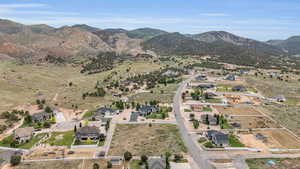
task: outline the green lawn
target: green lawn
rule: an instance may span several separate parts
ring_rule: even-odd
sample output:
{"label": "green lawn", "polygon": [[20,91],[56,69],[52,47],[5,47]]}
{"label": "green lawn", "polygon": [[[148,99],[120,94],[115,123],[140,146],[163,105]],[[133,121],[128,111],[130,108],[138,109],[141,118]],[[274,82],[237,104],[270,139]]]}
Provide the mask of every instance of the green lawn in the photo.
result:
{"label": "green lawn", "polygon": [[[39,134],[33,137],[29,142],[21,144],[18,144],[17,143],[16,148],[29,149],[31,148],[37,143],[45,136],[46,136],[46,133],[42,133],[44,134]],[[12,134],[11,136],[9,136],[5,138],[0,142],[0,146],[7,147],[11,147],[11,143],[14,141],[13,136]]]}
{"label": "green lawn", "polygon": [[[61,132],[53,132],[51,136],[48,140],[45,141],[45,143],[49,143],[52,146],[71,146],[72,143],[74,139],[74,131],[72,130],[73,131]],[[62,139],[58,139],[58,136],[59,138],[61,134],[63,136]]]}
{"label": "green lawn", "polygon": [[130,169],[141,169],[141,168],[140,164],[139,166],[140,160],[132,160],[130,163]]}
{"label": "green lawn", "polygon": [[245,145],[240,142],[234,135],[230,135],[229,138],[229,142],[231,147],[245,147]]}
{"label": "green lawn", "polygon": [[210,107],[203,107],[203,111],[207,112],[211,112],[212,110],[212,108]]}
{"label": "green lawn", "polygon": [[95,111],[88,111],[83,115],[83,119],[88,119],[93,116],[94,112]]}
{"label": "green lawn", "polygon": [[192,110],[190,109],[184,109],[184,112],[192,112]]}
{"label": "green lawn", "polygon": [[206,99],[204,100],[208,103],[222,103],[222,100],[217,98],[212,98],[210,99]]}
{"label": "green lawn", "polygon": [[207,141],[207,139],[203,137],[199,139],[198,138],[198,143],[202,144],[203,143]]}

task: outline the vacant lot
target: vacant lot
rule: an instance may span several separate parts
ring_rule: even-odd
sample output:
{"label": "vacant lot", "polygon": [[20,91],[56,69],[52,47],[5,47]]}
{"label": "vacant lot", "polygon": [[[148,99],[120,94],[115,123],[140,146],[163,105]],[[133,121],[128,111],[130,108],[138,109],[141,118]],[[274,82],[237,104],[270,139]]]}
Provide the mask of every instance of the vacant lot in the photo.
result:
{"label": "vacant lot", "polygon": [[278,130],[272,130],[256,131],[253,133],[260,133],[267,137],[267,141],[264,143],[270,148],[274,148],[293,149],[299,149],[300,147],[300,140],[299,140],[294,136],[287,131],[282,129]]}
{"label": "vacant lot", "polygon": [[293,131],[293,132],[299,136],[300,136],[300,106],[293,106],[291,105],[287,106],[278,104],[274,104],[272,105],[264,106],[265,109],[268,110],[271,117],[280,123],[284,126],[288,128]]}
{"label": "vacant lot", "polygon": [[[247,159],[246,161],[250,169],[299,169],[300,167],[300,158],[293,158],[295,159]],[[269,161],[271,160],[276,163],[275,164],[275,165],[268,164],[268,160]]]}
{"label": "vacant lot", "polygon": [[[169,84],[166,86],[165,86],[162,84],[155,88],[149,90],[149,92],[141,93],[136,94],[130,97],[130,102],[132,101],[142,103],[148,102],[153,100],[157,100],[161,102],[162,103],[172,103],[173,101],[173,97],[178,87],[178,85],[176,84]],[[151,93],[150,90],[152,91]]]}
{"label": "vacant lot", "polygon": [[230,124],[231,123],[234,122],[239,123],[241,124],[241,128],[243,129],[260,128],[278,128],[280,127],[279,124],[276,123],[269,119],[265,117],[255,117],[237,116],[233,116],[228,120]]}
{"label": "vacant lot", "polygon": [[72,130],[73,131],[63,132],[55,132],[51,133],[51,137],[43,143],[50,144],[52,146],[71,146],[72,143],[74,139],[74,131]]}
{"label": "vacant lot", "polygon": [[129,124],[127,125],[117,125],[109,152],[109,155],[123,155],[124,151],[129,151],[135,155],[160,155],[166,152],[176,153],[185,152],[186,149],[182,140],[180,136],[179,131],[176,125],[162,124],[153,124],[150,126],[147,124]]}
{"label": "vacant lot", "polygon": [[[16,167],[13,168],[16,169],[91,169],[93,168],[93,164],[95,163],[99,164],[100,168],[101,169],[106,169],[107,167],[107,161],[103,159],[96,159],[94,160],[73,160],[55,161],[39,162],[23,163]],[[113,168],[111,169],[120,169],[123,167],[119,166],[113,166]]]}
{"label": "vacant lot", "polygon": [[[138,61],[133,64],[130,62],[126,62],[118,66],[113,70],[91,75],[80,74],[80,67],[73,67],[70,65],[59,66],[55,65],[18,65],[15,63],[6,61],[0,63],[0,112],[10,109],[18,105],[29,104],[34,103],[37,98],[45,98],[49,104],[57,104],[61,107],[72,108],[73,103],[74,104],[78,105],[80,109],[92,108],[100,104],[106,104],[112,101],[113,98],[109,96],[103,98],[99,97],[89,97],[85,100],[82,99],[82,93],[94,91],[94,88],[97,81],[101,81],[113,72],[117,74],[111,79],[124,79],[128,76],[133,74],[147,72],[159,69],[160,65],[142,61]],[[130,72],[125,71],[130,67],[131,68]],[[72,86],[68,86],[70,82],[72,82]]]}
{"label": "vacant lot", "polygon": [[228,115],[263,115],[253,107],[251,106],[234,106],[230,107],[220,106],[215,106],[215,107],[221,114]]}

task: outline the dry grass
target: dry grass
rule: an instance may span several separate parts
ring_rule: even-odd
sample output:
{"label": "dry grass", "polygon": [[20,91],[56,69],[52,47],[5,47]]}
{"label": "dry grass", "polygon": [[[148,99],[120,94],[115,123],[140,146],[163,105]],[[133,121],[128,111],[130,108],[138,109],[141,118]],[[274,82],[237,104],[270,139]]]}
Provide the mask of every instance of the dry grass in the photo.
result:
{"label": "dry grass", "polygon": [[[144,61],[135,62],[134,64],[127,62],[124,63],[113,70],[100,73],[91,75],[85,75],[80,73],[80,67],[73,67],[69,65],[62,66],[52,65],[44,65],[40,66],[34,65],[18,65],[9,61],[0,62],[0,112],[10,109],[18,105],[29,104],[33,104],[37,98],[45,98],[49,104],[59,104],[60,107],[71,108],[73,104],[77,104],[80,109],[92,108],[97,105],[110,103],[114,99],[109,96],[102,98],[87,98],[86,100],[82,100],[82,93],[86,92],[93,91],[97,80],[101,81],[109,75],[113,71],[119,72],[114,78],[117,79],[123,78],[124,79],[131,74],[147,72],[159,69],[160,65],[156,64],[148,63]],[[126,69],[131,66],[131,71],[127,74]],[[69,82],[73,82],[72,87],[68,86]],[[52,99],[55,97],[56,101]]]}
{"label": "dry grass", "polygon": [[117,125],[109,152],[109,155],[123,155],[125,151],[129,151],[134,155],[160,155],[166,152],[176,153],[185,152],[186,149],[182,140],[180,136],[179,131],[176,125],[162,124],[153,124],[150,126],[147,124],[130,124],[128,125]]}
{"label": "dry grass", "polygon": [[294,136],[287,131],[282,129],[277,129],[279,130],[268,130],[256,131],[253,133],[260,133],[267,137],[267,141],[264,143],[270,148],[274,148],[293,149],[299,149],[300,147],[300,140],[299,140]]}
{"label": "dry grass", "polygon": [[241,124],[241,128],[243,129],[260,128],[279,128],[280,126],[276,123],[266,117],[248,117],[238,116],[234,116],[229,119],[230,124],[232,122],[236,122]]}
{"label": "dry grass", "polygon": [[[98,163],[100,167],[100,169],[106,169],[107,163],[107,161],[103,159],[95,159],[93,160],[68,160],[56,161],[38,162],[23,163],[16,167],[13,168],[16,169],[92,169],[94,163]],[[120,169],[123,167],[121,166],[113,166],[113,168],[111,169]]]}
{"label": "dry grass", "polygon": [[[293,159],[247,159],[246,161],[250,169],[296,169],[300,168],[300,158],[295,158]],[[271,165],[266,162],[269,160],[273,160],[276,164],[277,165]]]}
{"label": "dry grass", "polygon": [[252,106],[235,106],[231,107],[219,106],[215,106],[215,107],[221,114],[228,115],[263,115],[258,111]]}

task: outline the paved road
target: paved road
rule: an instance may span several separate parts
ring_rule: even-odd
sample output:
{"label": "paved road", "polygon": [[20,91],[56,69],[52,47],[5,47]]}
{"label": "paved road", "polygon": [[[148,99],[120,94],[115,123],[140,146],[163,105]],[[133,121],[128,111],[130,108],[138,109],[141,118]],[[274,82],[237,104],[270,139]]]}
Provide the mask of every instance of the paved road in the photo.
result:
{"label": "paved road", "polygon": [[203,151],[202,151],[198,148],[196,144],[193,140],[186,127],[184,123],[184,121],[182,117],[180,108],[181,106],[181,95],[182,91],[186,85],[187,83],[191,81],[191,79],[190,79],[183,81],[180,85],[180,86],[177,90],[173,100],[173,106],[175,114],[175,117],[177,121],[180,131],[181,134],[184,142],[187,147],[188,151],[191,155],[194,160],[197,164],[199,168],[204,169],[209,169],[212,167],[206,162],[208,161],[204,158],[203,157]]}

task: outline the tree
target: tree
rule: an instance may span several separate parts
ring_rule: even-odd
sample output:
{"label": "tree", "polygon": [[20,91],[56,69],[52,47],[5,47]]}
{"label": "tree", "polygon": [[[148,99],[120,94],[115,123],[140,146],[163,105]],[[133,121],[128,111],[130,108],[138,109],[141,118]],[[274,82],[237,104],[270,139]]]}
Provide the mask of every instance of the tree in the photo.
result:
{"label": "tree", "polygon": [[198,120],[194,120],[193,123],[193,125],[195,129],[199,128],[200,123],[199,122]]}
{"label": "tree", "polygon": [[107,168],[112,168],[112,164],[109,160],[107,163]]}
{"label": "tree", "polygon": [[132,154],[128,151],[127,150],[124,154],[124,158],[126,161],[130,161],[132,158]]}
{"label": "tree", "polygon": [[20,164],[21,160],[21,156],[19,155],[12,155],[10,159],[10,161],[11,165],[16,166],[16,165]]}
{"label": "tree", "polygon": [[46,106],[45,110],[44,108],[45,112],[49,113],[49,114],[53,112],[51,108],[48,106]]}
{"label": "tree", "polygon": [[43,104],[39,104],[38,107],[39,109],[43,109],[44,105]]}
{"label": "tree", "polygon": [[52,125],[48,122],[44,122],[44,125],[43,123],[44,128],[50,128],[51,126]]}
{"label": "tree", "polygon": [[75,124],[74,129],[74,133],[76,133],[77,132],[77,128]]}
{"label": "tree", "polygon": [[190,116],[190,120],[194,120],[195,116],[195,114],[191,113],[190,112],[189,118]]}
{"label": "tree", "polygon": [[100,169],[100,168],[99,164],[95,163],[93,165],[93,169]]}
{"label": "tree", "polygon": [[145,155],[142,155],[141,157],[141,161],[144,163],[146,163],[148,159],[149,158]]}
{"label": "tree", "polygon": [[27,124],[31,124],[32,122],[32,117],[29,115],[28,115],[24,118],[24,122]]}
{"label": "tree", "polygon": [[37,105],[41,104],[41,102],[38,98],[36,101]]}
{"label": "tree", "polygon": [[183,158],[184,157],[180,154],[175,154],[174,157],[174,161],[177,162],[181,161]]}
{"label": "tree", "polygon": [[110,120],[108,120],[105,125],[105,129],[107,132],[110,127]]}
{"label": "tree", "polygon": [[82,127],[82,123],[80,121],[79,125],[80,129]]}

